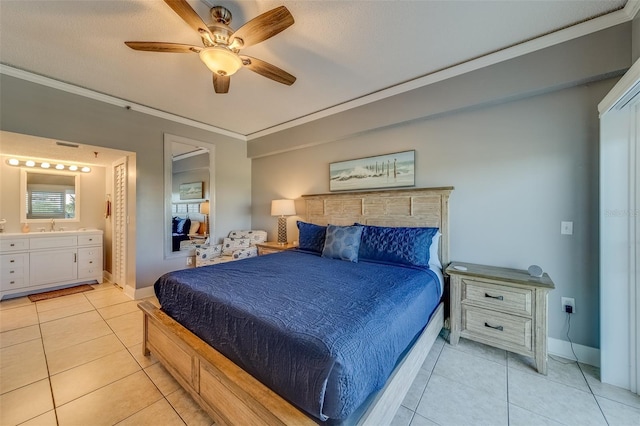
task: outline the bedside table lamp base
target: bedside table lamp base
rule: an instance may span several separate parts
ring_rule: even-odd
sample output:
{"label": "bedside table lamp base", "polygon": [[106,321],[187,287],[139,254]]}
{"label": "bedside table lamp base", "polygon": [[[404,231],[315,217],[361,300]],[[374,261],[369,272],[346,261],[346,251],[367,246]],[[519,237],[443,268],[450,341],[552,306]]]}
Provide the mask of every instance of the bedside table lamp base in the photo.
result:
{"label": "bedside table lamp base", "polygon": [[273,200],[271,204],[271,216],[278,216],[278,237],[277,242],[282,245],[287,245],[287,230],[286,228],[287,224],[286,220],[287,220],[286,216],[296,215],[295,204],[293,200],[285,199],[280,200]]}
{"label": "bedside table lamp base", "polygon": [[282,216],[278,218],[278,240],[277,240],[280,245],[285,245],[287,242],[287,220],[285,216]]}

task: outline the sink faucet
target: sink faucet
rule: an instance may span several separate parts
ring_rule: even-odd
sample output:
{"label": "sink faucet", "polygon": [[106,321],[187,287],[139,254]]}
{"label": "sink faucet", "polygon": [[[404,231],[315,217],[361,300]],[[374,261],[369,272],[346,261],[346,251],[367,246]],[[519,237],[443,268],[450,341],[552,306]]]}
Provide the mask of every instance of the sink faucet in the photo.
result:
{"label": "sink faucet", "polygon": [[51,232],[55,231],[55,221],[52,217],[50,224],[50,230]]}

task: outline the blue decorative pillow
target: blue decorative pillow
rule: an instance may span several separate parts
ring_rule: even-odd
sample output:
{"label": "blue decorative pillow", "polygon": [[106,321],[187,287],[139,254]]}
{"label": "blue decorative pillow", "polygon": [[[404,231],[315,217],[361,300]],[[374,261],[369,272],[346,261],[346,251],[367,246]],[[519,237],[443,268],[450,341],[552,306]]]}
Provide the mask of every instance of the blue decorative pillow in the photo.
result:
{"label": "blue decorative pillow", "polygon": [[340,226],[328,225],[326,231],[326,236],[322,253],[323,257],[346,260],[357,263],[359,250],[363,228],[362,226]]}
{"label": "blue decorative pillow", "polygon": [[178,223],[176,229],[176,233],[179,234],[184,234],[184,235],[188,234],[191,224],[191,220],[188,218],[184,219],[181,219]]}
{"label": "blue decorative pillow", "polygon": [[359,259],[373,261],[402,264],[423,267],[429,267],[430,249],[433,237],[439,232],[438,228],[408,227],[391,227],[363,226],[362,239],[359,251]]}
{"label": "blue decorative pillow", "polygon": [[322,253],[324,246],[327,227],[299,221],[297,221],[297,226],[299,230],[299,249],[311,251],[318,253]]}

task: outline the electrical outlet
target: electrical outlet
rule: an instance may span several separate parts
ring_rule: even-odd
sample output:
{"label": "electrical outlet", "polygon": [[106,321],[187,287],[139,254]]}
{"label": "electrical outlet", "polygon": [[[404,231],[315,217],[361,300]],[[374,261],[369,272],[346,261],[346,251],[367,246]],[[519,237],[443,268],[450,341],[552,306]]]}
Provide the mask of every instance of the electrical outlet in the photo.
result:
{"label": "electrical outlet", "polygon": [[186,259],[186,266],[192,266],[193,264],[193,257],[189,256]]}
{"label": "electrical outlet", "polygon": [[575,314],[576,312],[575,299],[573,298],[565,297],[561,297],[561,308],[562,312],[566,312],[565,306],[567,306],[568,305],[572,307],[572,311],[571,313]]}
{"label": "electrical outlet", "polygon": [[561,234],[564,235],[572,235],[573,233],[573,222],[569,221],[562,221],[561,224]]}

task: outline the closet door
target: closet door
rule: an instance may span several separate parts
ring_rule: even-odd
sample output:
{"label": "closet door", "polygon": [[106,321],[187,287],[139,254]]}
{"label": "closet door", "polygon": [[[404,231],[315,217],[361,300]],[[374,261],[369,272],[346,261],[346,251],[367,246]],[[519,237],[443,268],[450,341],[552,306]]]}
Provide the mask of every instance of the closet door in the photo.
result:
{"label": "closet door", "polygon": [[113,168],[113,182],[114,186],[113,191],[114,196],[112,208],[113,226],[112,251],[112,272],[113,282],[121,287],[125,287],[127,272],[127,206],[127,164],[126,157],[114,163]]}
{"label": "closet door", "polygon": [[637,61],[599,105],[600,118],[600,330],[601,381],[640,393],[640,282],[638,271],[640,264],[640,181],[640,61]]}

